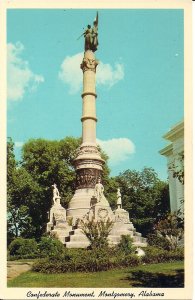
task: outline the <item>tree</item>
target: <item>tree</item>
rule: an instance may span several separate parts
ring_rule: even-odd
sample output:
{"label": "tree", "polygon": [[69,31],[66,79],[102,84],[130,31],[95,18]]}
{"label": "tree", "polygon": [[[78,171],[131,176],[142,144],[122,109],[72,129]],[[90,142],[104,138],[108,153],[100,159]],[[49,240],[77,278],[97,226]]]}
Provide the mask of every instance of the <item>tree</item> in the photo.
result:
{"label": "tree", "polygon": [[[12,176],[14,171],[15,171],[17,165],[14,153],[14,144],[11,138],[9,137],[7,141],[7,173],[8,189],[10,186],[10,184],[12,180]],[[8,191],[9,193],[9,190]]]}
{"label": "tree", "polygon": [[157,220],[164,215],[166,215],[169,210],[169,203],[168,184],[160,180],[157,175],[155,171],[151,168],[145,168],[141,172],[133,170],[127,170],[122,173],[116,177],[118,184],[121,189],[123,208],[129,212],[131,221],[132,221],[136,228],[136,230],[140,231],[145,236],[149,233],[153,231],[153,226],[156,221]]}
{"label": "tree", "polygon": [[73,166],[73,160],[75,156],[76,149],[77,149],[80,143],[80,139],[70,138],[72,137],[68,137],[60,141],[51,141],[40,139],[35,140],[31,140],[23,146],[22,163],[23,167],[27,170],[43,189],[45,196],[49,201],[49,205],[51,205],[52,193],[51,185],[55,182],[57,185],[60,192],[61,200],[62,204],[67,205],[71,198],[73,194],[74,190],[75,174]]}
{"label": "tree", "polygon": [[[8,233],[8,244],[16,237],[20,235],[28,235],[30,232],[30,228],[31,218],[29,214],[29,208],[24,204],[29,196],[29,192],[33,191],[31,186],[29,190],[27,187],[28,183],[29,175],[24,169],[20,169],[18,164],[15,159],[14,150],[14,144],[11,138],[9,138],[7,144],[7,211],[8,227],[7,225]],[[22,198],[22,194],[25,195]]]}
{"label": "tree", "polygon": [[183,238],[184,231],[183,222],[177,214],[168,214],[166,218],[161,220],[157,223],[156,228],[157,234],[159,234],[159,236],[165,237],[168,241],[170,245],[170,249],[173,250],[174,250],[178,247],[179,243]]}
{"label": "tree", "polygon": [[22,167],[17,167],[19,168],[14,169],[12,173],[12,181],[8,183],[8,199],[7,203],[8,211],[8,231],[12,237],[17,237],[21,235],[26,238],[32,236],[36,236],[37,232],[37,224],[39,224],[40,217],[40,213],[38,214],[35,210],[36,204],[39,204],[39,199],[40,189],[37,183],[33,179],[29,173]]}
{"label": "tree", "polygon": [[51,185],[55,182],[58,186],[62,200],[62,204],[67,205],[73,194],[74,188],[75,173],[73,169],[73,159],[75,156],[75,152],[79,145],[81,139],[76,139],[69,137],[59,141],[49,141],[41,139],[31,140],[24,145],[22,151],[22,159],[20,164],[16,162],[14,154],[14,144],[10,138],[8,141],[8,154],[7,158],[8,172],[7,180],[8,188],[8,221],[9,241],[15,237],[19,236],[26,237],[33,237],[38,238],[45,232],[46,224],[48,221],[48,212],[52,203],[52,190]]}
{"label": "tree", "polygon": [[38,220],[35,214],[31,211],[33,222],[37,229],[37,237],[42,235],[46,228],[46,224],[48,221],[48,212],[52,204],[52,185],[56,183],[60,192],[61,200],[62,205],[67,206],[74,192],[75,174],[73,166],[73,160],[75,156],[75,153],[80,143],[80,139],[77,139],[70,137],[64,139],[59,141],[50,141],[41,139],[31,140],[24,145],[22,151],[22,167],[28,172],[39,187],[39,194],[37,200],[39,201],[34,201],[30,200],[28,204],[31,208],[33,202],[34,212],[39,212]]}

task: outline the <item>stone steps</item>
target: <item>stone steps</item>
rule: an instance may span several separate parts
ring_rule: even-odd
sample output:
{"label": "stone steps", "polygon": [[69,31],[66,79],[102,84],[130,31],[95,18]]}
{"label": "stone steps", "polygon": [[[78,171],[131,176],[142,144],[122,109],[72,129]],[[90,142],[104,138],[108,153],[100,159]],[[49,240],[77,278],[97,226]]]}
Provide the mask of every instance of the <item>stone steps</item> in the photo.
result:
{"label": "stone steps", "polygon": [[76,229],[71,231],[68,237],[66,237],[65,242],[65,246],[68,248],[87,248],[90,244],[90,243],[87,237],[83,234],[81,229],[80,228],[76,228]]}
{"label": "stone steps", "polygon": [[68,248],[86,248],[90,245],[89,241],[88,243],[86,242],[76,241],[74,242],[70,241],[72,242],[65,243],[65,247]]}
{"label": "stone steps", "polygon": [[[74,226],[71,227],[65,230],[62,229],[57,231],[56,232],[60,241],[68,248],[87,248],[90,244],[88,239],[83,233],[81,229],[74,225]],[[135,229],[132,230],[132,228],[131,224],[125,224],[125,226],[118,226],[122,228],[120,228],[112,230],[109,236],[108,235],[108,240],[110,245],[116,245],[120,242],[121,236],[122,235],[129,235],[133,240],[133,245],[141,247],[145,247],[147,243],[146,238],[141,237],[141,233],[135,231]],[[54,231],[55,233],[55,228]]]}
{"label": "stone steps", "polygon": [[[143,247],[147,246],[147,242],[145,238],[142,237],[141,233],[137,232],[131,221],[130,221],[128,212],[123,209],[119,208],[113,212],[108,205],[98,203],[98,204],[94,205],[88,213],[89,218],[91,215],[95,217],[95,220],[99,220],[103,218],[108,215],[110,219],[114,221],[113,227],[108,237],[109,245],[115,245],[119,243],[122,235],[129,235],[132,239],[135,246],[139,247]],[[71,226],[69,226],[67,221],[58,224],[54,226],[52,232],[56,234],[60,241],[68,248],[87,248],[90,244],[89,240],[82,231],[75,223]],[[72,210],[73,213],[73,207]]]}

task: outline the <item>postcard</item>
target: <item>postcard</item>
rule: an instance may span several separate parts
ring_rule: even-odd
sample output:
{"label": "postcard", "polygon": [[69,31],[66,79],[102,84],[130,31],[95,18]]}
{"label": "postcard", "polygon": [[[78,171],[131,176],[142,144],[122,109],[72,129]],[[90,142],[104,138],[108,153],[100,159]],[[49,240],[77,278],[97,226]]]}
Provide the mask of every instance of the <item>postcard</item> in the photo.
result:
{"label": "postcard", "polygon": [[190,0],[156,1],[152,0],[106,1],[37,1],[5,0],[0,3],[1,21],[1,56],[2,76],[0,91],[2,101],[0,105],[1,119],[1,250],[0,299],[192,299],[192,75],[192,4]]}

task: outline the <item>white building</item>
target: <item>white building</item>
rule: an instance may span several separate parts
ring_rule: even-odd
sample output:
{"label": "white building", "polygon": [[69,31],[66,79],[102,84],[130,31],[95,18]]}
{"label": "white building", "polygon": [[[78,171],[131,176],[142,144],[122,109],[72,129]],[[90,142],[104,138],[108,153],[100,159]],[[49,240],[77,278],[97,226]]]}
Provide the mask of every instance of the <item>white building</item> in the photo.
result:
{"label": "white building", "polygon": [[171,212],[175,212],[179,209],[183,210],[184,190],[184,184],[182,184],[178,178],[173,176],[173,173],[183,169],[184,146],[184,122],[182,121],[170,129],[163,137],[163,138],[167,140],[171,143],[161,150],[158,152],[162,155],[166,156],[167,158],[167,163],[169,183],[170,202]]}

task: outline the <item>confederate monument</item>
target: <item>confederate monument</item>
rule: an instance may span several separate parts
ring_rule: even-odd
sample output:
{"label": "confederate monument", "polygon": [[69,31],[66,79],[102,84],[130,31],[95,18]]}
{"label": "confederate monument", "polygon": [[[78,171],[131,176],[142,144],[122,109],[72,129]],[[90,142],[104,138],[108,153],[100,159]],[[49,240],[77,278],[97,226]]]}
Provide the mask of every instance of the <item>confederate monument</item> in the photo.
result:
{"label": "confederate monument", "polygon": [[142,238],[140,233],[137,233],[133,225],[130,221],[128,212],[122,208],[122,203],[120,189],[117,191],[117,209],[113,212],[104,194],[104,187],[102,183],[102,169],[104,162],[98,149],[96,141],[96,125],[97,121],[96,112],[96,97],[97,99],[95,79],[98,62],[95,57],[95,52],[98,46],[98,13],[92,27],[89,24],[83,35],[85,39],[84,48],[84,56],[80,66],[83,73],[83,91],[81,95],[83,104],[81,121],[82,123],[82,143],[78,150],[74,162],[76,174],[76,188],[75,193],[69,204],[67,211],[61,206],[59,192],[55,183],[53,186],[53,205],[50,211],[50,220],[47,226],[47,231],[56,234],[59,239],[69,248],[84,248],[88,246],[89,242],[87,238],[83,233],[79,226],[79,220],[83,220],[93,218],[97,221],[100,220],[106,221],[108,218],[113,221],[113,226],[108,238],[110,244],[118,244],[122,235],[130,235],[133,239],[134,244],[138,246],[146,246],[146,239]]}

